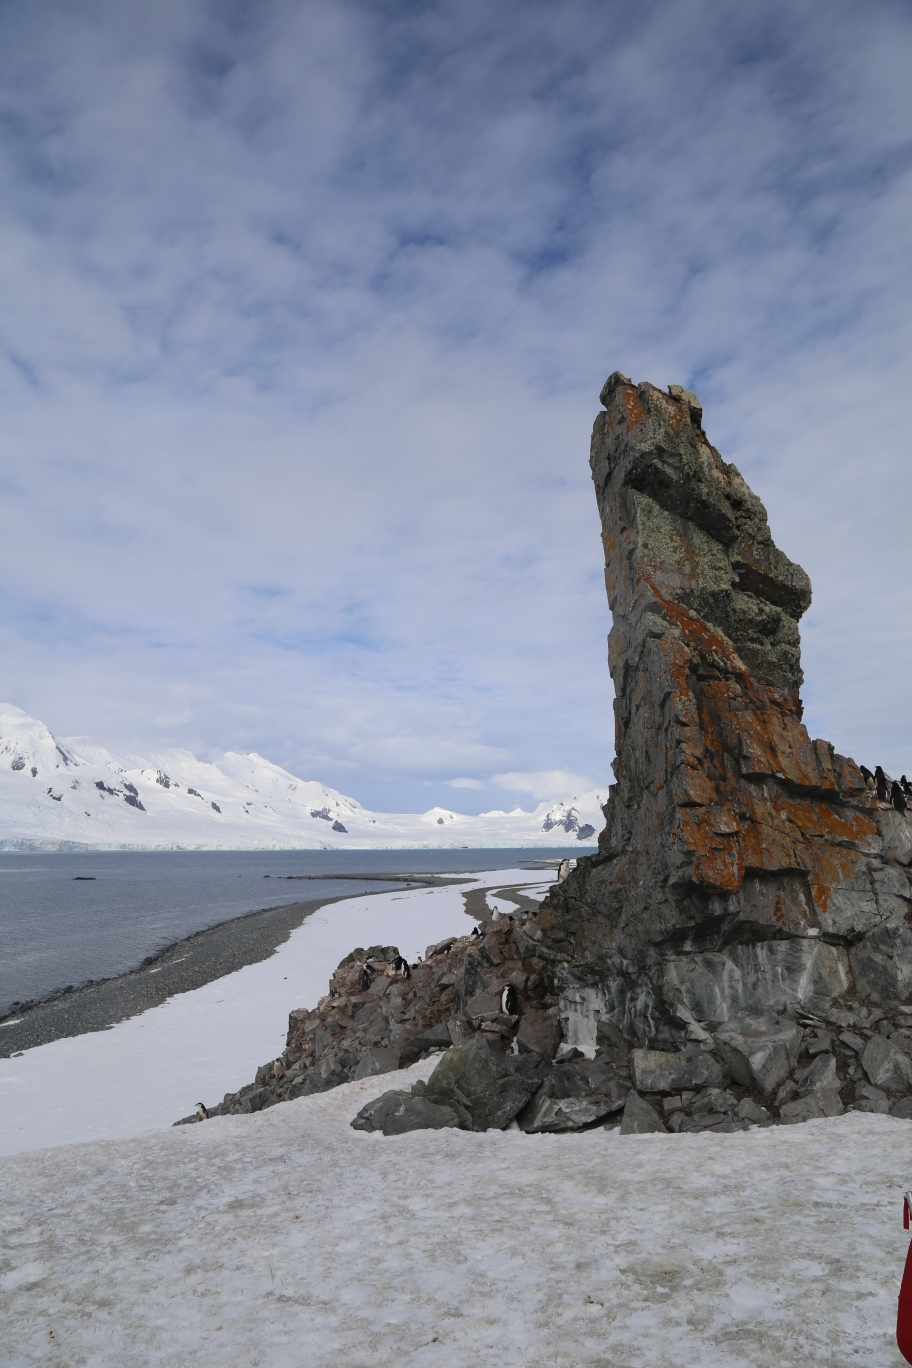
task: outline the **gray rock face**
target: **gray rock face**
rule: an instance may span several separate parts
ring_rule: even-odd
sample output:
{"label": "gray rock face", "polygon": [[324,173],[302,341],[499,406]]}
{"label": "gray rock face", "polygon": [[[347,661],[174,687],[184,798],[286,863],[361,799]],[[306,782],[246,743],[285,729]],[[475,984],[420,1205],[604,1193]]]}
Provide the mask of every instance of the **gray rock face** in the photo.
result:
{"label": "gray rock face", "polygon": [[365,1105],[351,1123],[353,1129],[368,1131],[380,1130],[385,1135],[397,1135],[420,1129],[439,1129],[456,1127],[460,1124],[456,1113],[446,1106],[436,1104],[426,1098],[403,1091],[391,1091]]}
{"label": "gray rock face", "polygon": [[906,1001],[912,988],[912,933],[903,918],[895,917],[887,920],[849,951],[850,958],[859,991],[875,1003],[886,1004]]}
{"label": "gray rock face", "polygon": [[729,1067],[733,1078],[744,1087],[753,1088],[765,1096],[770,1096],[789,1074],[797,1061],[801,1039],[800,1029],[791,1021],[763,1017],[734,1020],[716,1034],[716,1050]]}
{"label": "gray rock face", "polygon": [[652,1050],[634,1049],[631,1053],[631,1067],[634,1086],[640,1092],[668,1093],[707,1087],[721,1087],[731,1076],[710,1053],[701,1053],[691,1056],[681,1053],[670,1053]]}
{"label": "gray rock face", "polygon": [[643,1134],[665,1132],[667,1128],[651,1105],[635,1091],[631,1090],[627,1097],[620,1129],[620,1135]]}

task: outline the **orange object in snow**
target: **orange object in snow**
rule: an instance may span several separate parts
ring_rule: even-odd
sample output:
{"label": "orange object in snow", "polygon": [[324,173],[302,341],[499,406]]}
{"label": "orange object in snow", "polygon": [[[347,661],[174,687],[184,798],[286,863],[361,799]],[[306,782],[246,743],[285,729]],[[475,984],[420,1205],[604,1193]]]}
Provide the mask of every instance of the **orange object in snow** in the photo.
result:
{"label": "orange object in snow", "polygon": [[[911,1243],[906,1260],[899,1296],[896,1337],[899,1350],[908,1363],[912,1363],[912,1245]],[[904,1228],[909,1229],[912,1210],[912,1192],[907,1192],[904,1196]]]}

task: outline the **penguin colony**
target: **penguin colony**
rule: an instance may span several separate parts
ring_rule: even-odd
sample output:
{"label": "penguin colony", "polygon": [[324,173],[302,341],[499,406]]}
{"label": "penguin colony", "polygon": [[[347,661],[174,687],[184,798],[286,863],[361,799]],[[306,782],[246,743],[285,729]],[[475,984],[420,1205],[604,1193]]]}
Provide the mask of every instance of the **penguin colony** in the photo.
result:
{"label": "penguin colony", "polygon": [[888,804],[902,816],[907,811],[908,799],[912,799],[912,787],[904,773],[898,781],[890,779],[879,764],[873,772],[865,765],[859,767],[868,790],[876,793],[879,803]]}

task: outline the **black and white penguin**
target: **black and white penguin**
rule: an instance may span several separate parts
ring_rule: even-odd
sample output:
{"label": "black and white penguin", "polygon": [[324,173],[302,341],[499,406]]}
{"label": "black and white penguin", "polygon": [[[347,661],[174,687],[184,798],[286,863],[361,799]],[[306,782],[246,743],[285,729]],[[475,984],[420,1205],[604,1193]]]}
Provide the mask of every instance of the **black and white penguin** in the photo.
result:
{"label": "black and white penguin", "polygon": [[885,773],[879,764],[875,770],[875,776],[877,796],[879,801],[883,802],[887,802],[887,783]]}
{"label": "black and white penguin", "polygon": [[518,1003],[516,989],[511,983],[504,987],[501,998],[501,1008],[502,1012],[508,1015],[515,1015]]}
{"label": "black and white penguin", "polygon": [[904,793],[908,797],[912,797],[912,787],[903,773],[900,780],[900,783]]}
{"label": "black and white penguin", "polygon": [[899,782],[893,781],[891,789],[891,804],[894,809],[902,815],[906,812],[907,808],[906,800],[903,791]]}
{"label": "black and white penguin", "polygon": [[196,1109],[199,1119],[202,1120],[209,1119],[209,1113],[203,1102],[198,1102],[196,1105]]}
{"label": "black and white penguin", "polygon": [[402,956],[398,956],[394,962],[394,968],[401,978],[408,979],[411,977],[411,971],[408,962]]}
{"label": "black and white penguin", "polygon": [[370,988],[371,982],[371,977],[370,972],[366,966],[362,966],[359,978],[359,985],[362,991],[366,991]]}
{"label": "black and white penguin", "polygon": [[859,768],[866,785],[867,786],[869,782],[873,780],[874,776],[871,770],[862,764]]}
{"label": "black and white penguin", "polygon": [[571,865],[569,859],[565,859],[560,862],[558,872],[558,876],[557,880],[559,884],[564,882],[567,878],[570,872]]}
{"label": "black and white penguin", "polygon": [[274,1063],[273,1070],[276,1080],[280,1080],[284,1072],[282,1063],[280,1059],[276,1059]]}
{"label": "black and white penguin", "polygon": [[482,935],[480,928],[476,925],[473,929],[471,933],[471,938],[478,938]]}

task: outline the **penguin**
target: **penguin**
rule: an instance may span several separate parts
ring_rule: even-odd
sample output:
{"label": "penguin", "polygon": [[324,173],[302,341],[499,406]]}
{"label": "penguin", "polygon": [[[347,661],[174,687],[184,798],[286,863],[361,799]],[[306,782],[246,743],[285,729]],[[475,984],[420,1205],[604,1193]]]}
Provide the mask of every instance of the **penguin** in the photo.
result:
{"label": "penguin", "polygon": [[900,785],[897,781],[893,781],[891,789],[891,804],[894,809],[902,815],[906,813],[907,807],[906,800]]}
{"label": "penguin", "polygon": [[878,801],[887,802],[887,786],[886,777],[881,766],[878,765],[875,770],[875,778]]}
{"label": "penguin", "polygon": [[197,1114],[200,1120],[209,1119],[209,1113],[203,1102],[198,1102],[196,1105]]}
{"label": "penguin", "polygon": [[396,957],[393,963],[394,970],[398,973],[401,978],[408,979],[411,977],[411,970],[406,960],[401,955]]}
{"label": "penguin", "polygon": [[872,771],[862,764],[859,768],[866,785],[874,778]]}
{"label": "penguin", "polygon": [[371,982],[371,975],[365,964],[362,968],[359,978],[359,985],[362,991],[366,991],[370,988]]}
{"label": "penguin", "polygon": [[903,774],[900,779],[900,783],[904,793],[908,797],[912,797],[912,787],[907,780],[906,776]]}
{"label": "penguin", "polygon": [[501,915],[499,910],[496,906],[492,913],[492,922],[499,922]]}
{"label": "penguin", "polygon": [[558,884],[565,882],[570,872],[570,859],[563,859],[560,863],[558,871]]}
{"label": "penguin", "polygon": [[281,1078],[283,1075],[284,1070],[280,1059],[276,1059],[273,1067],[274,1075],[277,1080]]}
{"label": "penguin", "polygon": [[501,1008],[502,1012],[508,1015],[515,1015],[517,1006],[517,993],[515,988],[511,983],[504,987],[501,998]]}
{"label": "penguin", "polygon": [[480,928],[476,925],[473,929],[471,933],[471,938],[478,938],[481,936],[481,932]]}

